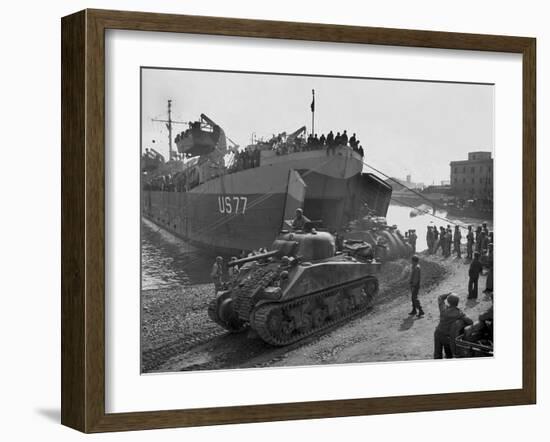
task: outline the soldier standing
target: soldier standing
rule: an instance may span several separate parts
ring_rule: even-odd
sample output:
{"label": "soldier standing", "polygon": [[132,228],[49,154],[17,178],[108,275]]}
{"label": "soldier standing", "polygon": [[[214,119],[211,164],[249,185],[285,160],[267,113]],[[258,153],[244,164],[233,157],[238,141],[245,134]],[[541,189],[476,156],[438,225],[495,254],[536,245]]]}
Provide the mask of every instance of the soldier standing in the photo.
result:
{"label": "soldier standing", "polygon": [[354,132],[353,135],[350,137],[349,142],[350,146],[352,147],[354,151],[357,149],[357,142],[356,135]]}
{"label": "soldier standing", "polygon": [[340,145],[342,142],[340,131],[339,133],[338,131],[334,139],[334,143],[336,147]]}
{"label": "soldier standing", "polygon": [[473,260],[470,265],[469,270],[468,298],[469,299],[477,299],[478,293],[478,282],[479,276],[482,271],[482,265],[480,261],[480,253],[475,251]]}
{"label": "soldier standing", "polygon": [[493,291],[493,245],[492,243],[488,245],[487,265],[488,269],[488,271],[486,281],[486,287],[484,291],[484,293],[492,293]]}
{"label": "soldier standing", "polygon": [[442,254],[444,256],[446,255],[447,239],[447,233],[445,228],[444,227],[440,227],[440,242]]}
{"label": "soldier standing", "polygon": [[432,228],[432,226],[427,226],[426,240],[428,249],[428,253],[431,254],[432,252],[434,240],[434,236]]}
{"label": "soldier standing", "polygon": [[[228,273],[229,279],[231,282],[236,279],[239,273],[239,267],[238,265],[234,265],[228,268]],[[232,258],[231,256],[230,262],[232,261],[236,261],[238,257],[234,256]]]}
{"label": "soldier standing", "polygon": [[439,244],[441,247],[442,252],[442,256],[446,257],[447,239],[447,233],[444,227],[440,227],[440,240]]}
{"label": "soldier standing", "polygon": [[448,224],[447,228],[446,237],[447,237],[446,246],[446,257],[449,257],[451,254],[451,250],[453,243],[453,237],[452,230]]}
{"label": "soldier standing", "polygon": [[433,226],[432,230],[434,238],[433,248],[432,249],[431,253],[434,254],[436,253],[439,242],[439,234],[438,230],[436,226]]}
{"label": "soldier standing", "polygon": [[472,259],[473,255],[474,235],[472,228],[472,225],[468,225],[468,232],[466,237],[467,241],[467,257],[468,259]]}
{"label": "soldier standing", "polygon": [[410,285],[411,293],[412,309],[409,315],[417,315],[418,318],[423,317],[424,313],[418,299],[418,295],[421,281],[421,273],[419,265],[419,259],[417,255],[413,255],[411,259],[412,263],[411,268]]}
{"label": "soldier standing", "polygon": [[212,270],[210,275],[214,284],[215,289],[216,293],[222,289],[223,269],[223,259],[221,256],[217,256],[213,265]]}
{"label": "soldier standing", "polygon": [[484,229],[481,233],[480,248],[480,253],[484,255],[487,253],[489,241],[488,234]]}
{"label": "soldier standing", "polygon": [[341,144],[345,146],[347,146],[348,140],[347,130],[344,130],[342,135],[341,136]]}
{"label": "soldier standing", "polygon": [[455,226],[454,239],[454,250],[457,254],[457,258],[461,258],[461,234],[460,229],[458,225]]}
{"label": "soldier standing", "polygon": [[476,244],[476,251],[479,252],[481,251],[481,237],[482,227],[480,226],[478,226],[476,230],[475,240]]}
{"label": "soldier standing", "polygon": [[416,230],[412,229],[410,231],[408,236],[410,245],[411,245],[413,254],[417,253],[416,252],[416,245],[417,239]]}

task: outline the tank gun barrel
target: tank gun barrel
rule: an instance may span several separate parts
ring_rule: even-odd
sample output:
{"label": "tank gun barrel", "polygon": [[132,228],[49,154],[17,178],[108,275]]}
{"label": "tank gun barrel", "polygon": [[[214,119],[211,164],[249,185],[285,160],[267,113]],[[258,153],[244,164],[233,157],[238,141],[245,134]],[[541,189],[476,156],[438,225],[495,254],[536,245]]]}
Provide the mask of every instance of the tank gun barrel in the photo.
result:
{"label": "tank gun barrel", "polygon": [[249,262],[258,260],[266,258],[272,257],[278,254],[280,252],[277,250],[273,250],[261,254],[257,254],[252,256],[247,257],[231,261],[228,262],[228,267],[232,267],[236,265],[244,264]]}

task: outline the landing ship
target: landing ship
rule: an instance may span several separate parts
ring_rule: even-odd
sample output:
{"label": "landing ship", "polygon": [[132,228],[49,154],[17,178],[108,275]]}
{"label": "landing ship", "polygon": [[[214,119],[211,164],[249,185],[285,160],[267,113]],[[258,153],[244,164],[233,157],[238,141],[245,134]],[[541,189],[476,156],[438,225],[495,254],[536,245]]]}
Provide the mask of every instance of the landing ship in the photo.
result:
{"label": "landing ship", "polygon": [[[200,247],[210,249],[217,254],[236,255],[243,250],[255,250],[269,245],[294,216],[296,208],[301,208],[309,219],[319,221],[325,230],[339,232],[353,220],[359,218],[366,207],[379,217],[385,217],[389,206],[392,187],[371,173],[363,173],[364,157],[346,144],[335,145],[330,149],[306,142],[304,126],[289,134],[283,132],[266,141],[256,142],[243,149],[231,142],[220,125],[202,113],[200,120],[188,124],[189,128],[175,136],[176,150],[165,163],[157,158],[158,167],[152,171],[150,167],[142,169],[142,215],[171,233]],[[389,232],[399,242],[403,241],[393,233]]]}

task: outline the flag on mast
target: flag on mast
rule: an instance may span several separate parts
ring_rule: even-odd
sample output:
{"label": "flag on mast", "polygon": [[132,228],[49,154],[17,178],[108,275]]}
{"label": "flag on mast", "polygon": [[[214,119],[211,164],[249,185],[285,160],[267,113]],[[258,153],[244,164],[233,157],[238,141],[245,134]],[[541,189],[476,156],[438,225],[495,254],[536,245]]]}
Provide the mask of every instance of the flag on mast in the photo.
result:
{"label": "flag on mast", "polygon": [[315,92],[313,88],[312,90],[312,94],[311,111],[314,112],[315,110]]}

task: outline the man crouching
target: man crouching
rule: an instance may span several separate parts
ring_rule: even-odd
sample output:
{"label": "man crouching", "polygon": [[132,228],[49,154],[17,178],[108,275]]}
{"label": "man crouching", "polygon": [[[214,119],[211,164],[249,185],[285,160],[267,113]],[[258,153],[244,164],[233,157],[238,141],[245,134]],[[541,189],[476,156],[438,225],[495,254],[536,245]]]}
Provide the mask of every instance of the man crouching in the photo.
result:
{"label": "man crouching", "polygon": [[459,297],[452,293],[448,293],[438,296],[438,302],[440,313],[440,321],[434,333],[434,359],[442,359],[444,349],[446,358],[453,358],[453,354],[451,341],[456,333],[457,321],[461,321],[461,328],[473,324],[473,321],[464,314],[458,307],[459,301]]}

